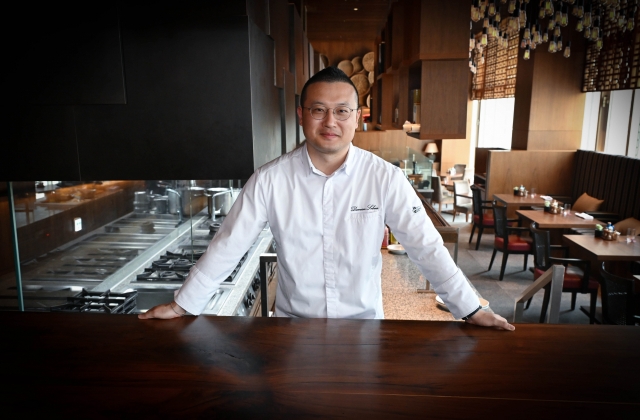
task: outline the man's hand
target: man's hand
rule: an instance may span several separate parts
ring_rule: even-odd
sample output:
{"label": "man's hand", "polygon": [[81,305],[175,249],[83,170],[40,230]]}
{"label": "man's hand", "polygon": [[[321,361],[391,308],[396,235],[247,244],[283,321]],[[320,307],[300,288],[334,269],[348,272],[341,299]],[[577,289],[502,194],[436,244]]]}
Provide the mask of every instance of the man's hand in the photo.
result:
{"label": "man's hand", "polygon": [[180,317],[186,315],[186,311],[175,302],[170,302],[172,303],[158,305],[150,309],[146,313],[142,313],[138,315],[138,319],[170,319]]}
{"label": "man's hand", "polygon": [[493,327],[498,329],[510,331],[514,331],[515,327],[507,322],[506,319],[499,315],[484,311],[480,310],[467,320],[466,322],[472,324],[480,326],[489,327]]}

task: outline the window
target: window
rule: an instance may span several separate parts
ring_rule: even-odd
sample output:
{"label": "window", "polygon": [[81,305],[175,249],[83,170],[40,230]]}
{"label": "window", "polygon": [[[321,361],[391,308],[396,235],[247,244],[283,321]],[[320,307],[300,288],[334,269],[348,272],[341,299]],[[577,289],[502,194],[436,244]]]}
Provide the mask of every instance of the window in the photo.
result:
{"label": "window", "polygon": [[582,149],[599,151],[609,154],[640,158],[640,89],[627,89],[605,92],[588,92],[586,98],[581,147]]}
{"label": "window", "polygon": [[478,122],[477,147],[486,148],[496,148],[511,149],[512,134],[515,98],[504,98],[502,99],[493,99],[478,101],[473,101],[479,103],[479,116],[475,117]]}

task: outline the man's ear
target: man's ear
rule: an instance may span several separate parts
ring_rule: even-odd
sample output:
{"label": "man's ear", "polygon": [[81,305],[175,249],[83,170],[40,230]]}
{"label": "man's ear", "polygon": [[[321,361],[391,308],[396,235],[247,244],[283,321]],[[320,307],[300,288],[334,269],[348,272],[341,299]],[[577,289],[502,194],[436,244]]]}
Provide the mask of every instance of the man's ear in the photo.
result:
{"label": "man's ear", "polygon": [[302,107],[299,106],[297,109],[297,113],[298,117],[299,125],[302,126],[302,111],[303,111]]}

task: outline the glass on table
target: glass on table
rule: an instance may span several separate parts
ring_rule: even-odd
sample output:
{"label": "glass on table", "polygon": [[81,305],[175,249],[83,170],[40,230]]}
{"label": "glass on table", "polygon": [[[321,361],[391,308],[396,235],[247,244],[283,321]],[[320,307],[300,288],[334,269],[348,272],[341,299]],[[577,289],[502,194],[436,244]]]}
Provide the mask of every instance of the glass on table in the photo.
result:
{"label": "glass on table", "polygon": [[530,193],[531,197],[534,198],[536,197],[536,188],[531,188]]}
{"label": "glass on table", "polygon": [[564,207],[563,216],[567,216],[571,214],[571,204],[564,204]]}
{"label": "glass on table", "polygon": [[636,229],[634,228],[628,228],[626,234],[626,239],[627,243],[635,243],[636,241]]}

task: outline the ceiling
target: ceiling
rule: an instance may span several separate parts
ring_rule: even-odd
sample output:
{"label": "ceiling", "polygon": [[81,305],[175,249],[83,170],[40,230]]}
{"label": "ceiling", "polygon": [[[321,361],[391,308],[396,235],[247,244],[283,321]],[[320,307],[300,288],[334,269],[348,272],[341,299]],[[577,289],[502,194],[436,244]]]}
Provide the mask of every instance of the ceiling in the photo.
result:
{"label": "ceiling", "polygon": [[315,41],[371,41],[375,39],[379,31],[384,26],[391,4],[396,0],[308,0],[304,2],[306,8],[307,24],[307,36],[310,42]]}

